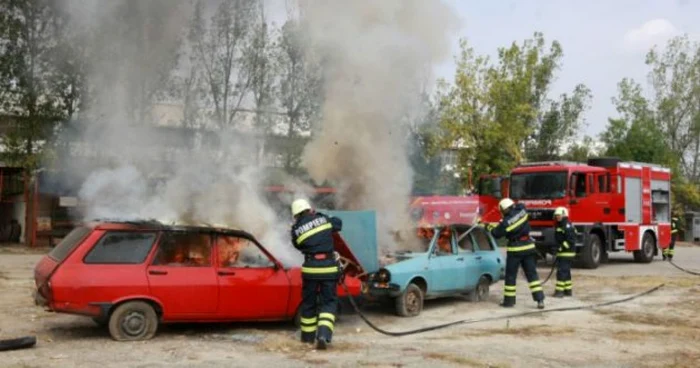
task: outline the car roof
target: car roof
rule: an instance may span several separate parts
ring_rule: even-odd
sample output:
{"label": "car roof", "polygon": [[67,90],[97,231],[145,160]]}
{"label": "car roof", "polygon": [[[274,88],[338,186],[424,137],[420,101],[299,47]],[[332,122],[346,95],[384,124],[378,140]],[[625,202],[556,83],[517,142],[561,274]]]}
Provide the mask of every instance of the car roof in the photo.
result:
{"label": "car roof", "polygon": [[241,236],[256,239],[253,235],[245,231],[239,229],[213,225],[204,224],[200,225],[180,224],[168,224],[153,220],[94,220],[86,222],[84,225],[101,230],[124,230],[155,231],[175,231],[192,232],[212,234],[219,234]]}

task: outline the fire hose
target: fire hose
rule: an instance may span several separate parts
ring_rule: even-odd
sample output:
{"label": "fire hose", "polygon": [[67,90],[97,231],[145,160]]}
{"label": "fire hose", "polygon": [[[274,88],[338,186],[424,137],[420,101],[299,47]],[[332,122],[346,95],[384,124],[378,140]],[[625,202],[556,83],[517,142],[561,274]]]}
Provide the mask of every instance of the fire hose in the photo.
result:
{"label": "fire hose", "polygon": [[463,324],[472,324],[482,322],[501,320],[542,314],[556,312],[580,310],[590,309],[617,304],[633,300],[646,295],[650,294],[663,287],[666,284],[661,284],[643,292],[621,299],[600,303],[589,305],[570,307],[564,307],[545,310],[540,310],[510,314],[502,316],[489,317],[478,319],[465,319],[447,323],[435,325],[414,330],[395,332],[385,330],[377,326],[368,319],[360,309],[343,281],[341,284],[346,293],[351,304],[354,310],[367,325],[377,332],[389,336],[399,337],[427,332],[442,329],[453,326]]}
{"label": "fire hose", "polygon": [[700,272],[697,272],[686,269],[678,265],[671,260],[669,260],[669,263],[676,268],[679,269],[679,270],[692,275],[700,276]]}

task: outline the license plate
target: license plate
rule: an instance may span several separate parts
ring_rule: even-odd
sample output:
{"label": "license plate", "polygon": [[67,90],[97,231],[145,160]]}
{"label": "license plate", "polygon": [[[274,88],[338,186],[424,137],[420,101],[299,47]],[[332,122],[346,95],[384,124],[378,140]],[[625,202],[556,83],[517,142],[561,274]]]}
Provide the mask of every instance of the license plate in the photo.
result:
{"label": "license plate", "polygon": [[532,236],[538,237],[542,236],[542,232],[538,231],[531,231],[530,234]]}

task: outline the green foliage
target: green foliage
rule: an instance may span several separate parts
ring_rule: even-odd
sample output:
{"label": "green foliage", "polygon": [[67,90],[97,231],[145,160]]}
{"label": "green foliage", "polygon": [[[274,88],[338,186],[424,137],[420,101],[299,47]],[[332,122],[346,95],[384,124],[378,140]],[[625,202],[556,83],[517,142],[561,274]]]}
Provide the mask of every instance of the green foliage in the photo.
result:
{"label": "green foliage", "polygon": [[563,52],[560,44],[556,40],[548,46],[542,34],[536,32],[531,40],[499,49],[496,64],[491,63],[488,57],[476,55],[466,41],[462,41],[454,84],[450,86],[443,82],[438,92],[441,130],[439,146],[444,149],[461,143],[459,162],[463,168],[472,165],[475,175],[490,173],[507,173],[514,165],[525,160],[541,160],[561,158],[560,149],[564,143],[571,142],[580,128],[583,114],[591,97],[591,91],[584,85],[577,85],[571,95],[563,94],[556,101],[548,98],[548,92],[560,65]]}

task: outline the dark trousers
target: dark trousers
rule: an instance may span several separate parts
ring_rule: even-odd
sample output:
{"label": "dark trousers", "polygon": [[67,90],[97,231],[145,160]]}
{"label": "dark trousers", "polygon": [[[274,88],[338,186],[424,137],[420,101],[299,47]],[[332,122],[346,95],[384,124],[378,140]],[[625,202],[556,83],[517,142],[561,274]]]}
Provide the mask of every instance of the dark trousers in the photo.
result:
{"label": "dark trousers", "polygon": [[676,235],[672,235],[671,240],[671,242],[668,248],[664,249],[662,253],[664,259],[669,258],[667,259],[672,259],[674,254],[674,250],[676,239]]}
{"label": "dark trousers", "polygon": [[572,289],[571,267],[572,263],[572,258],[558,257],[557,260],[557,273],[556,275],[557,281],[555,290],[558,292],[565,292],[570,293]]}
{"label": "dark trousers", "polygon": [[303,278],[302,285],[301,320],[301,340],[304,342],[313,342],[315,338],[324,339],[330,343],[333,333],[338,302],[337,293],[337,279],[315,279]]}
{"label": "dark trousers", "polygon": [[538,301],[544,300],[544,295],[537,271],[536,266],[536,253],[530,252],[523,254],[513,252],[507,254],[506,265],[506,270],[504,289],[504,296],[503,305],[514,305],[516,301],[516,280],[519,267],[522,266],[529,284],[529,288],[532,294],[533,300]]}

